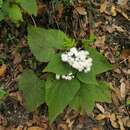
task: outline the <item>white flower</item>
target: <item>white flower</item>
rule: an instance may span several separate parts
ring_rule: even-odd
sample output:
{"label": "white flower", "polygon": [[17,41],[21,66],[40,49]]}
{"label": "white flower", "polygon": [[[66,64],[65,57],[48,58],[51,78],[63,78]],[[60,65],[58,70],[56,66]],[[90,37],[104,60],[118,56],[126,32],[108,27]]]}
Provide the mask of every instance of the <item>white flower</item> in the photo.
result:
{"label": "white flower", "polygon": [[85,72],[89,72],[91,69],[92,68],[87,68],[83,71]]}
{"label": "white flower", "polygon": [[62,54],[61,57],[62,61],[66,62],[67,60],[68,62],[68,56],[66,54]]}
{"label": "white flower", "polygon": [[66,54],[71,57],[72,55],[73,57],[73,51],[72,53],[71,51]]}
{"label": "white flower", "polygon": [[60,79],[60,75],[56,74],[56,79],[59,80]]}
{"label": "white flower", "polygon": [[76,48],[74,47],[70,49],[70,53],[71,51],[74,55],[75,54],[78,52]]}
{"label": "white flower", "polygon": [[56,79],[59,80],[60,78],[66,80],[72,80],[74,77],[73,73],[71,72],[65,75],[60,75],[56,74]]}
{"label": "white flower", "polygon": [[89,52],[84,50],[82,50],[78,49],[74,47],[72,48],[68,51],[64,53],[61,55],[61,59],[62,61],[67,63],[72,67],[80,72],[83,71],[86,73],[90,71],[91,69],[92,63],[92,59],[89,55]]}

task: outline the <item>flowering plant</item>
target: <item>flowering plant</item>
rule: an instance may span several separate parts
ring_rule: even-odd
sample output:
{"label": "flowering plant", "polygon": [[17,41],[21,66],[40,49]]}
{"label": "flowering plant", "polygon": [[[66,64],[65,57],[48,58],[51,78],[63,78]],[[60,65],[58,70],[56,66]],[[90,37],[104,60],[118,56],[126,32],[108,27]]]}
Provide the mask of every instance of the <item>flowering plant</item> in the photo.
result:
{"label": "flowering plant", "polygon": [[[63,111],[65,107],[69,105],[69,106],[78,111],[82,113],[87,112],[89,113],[92,112],[95,102],[96,101],[110,101],[109,85],[105,82],[96,80],[96,76],[101,73],[102,73],[111,69],[111,66],[104,56],[95,49],[90,47],[87,41],[92,42],[91,39],[84,41],[80,48],[77,48],[77,43],[72,39],[62,32],[58,30],[54,30],[50,29],[48,30],[41,28],[28,27],[28,43],[31,50],[36,59],[42,62],[49,62],[44,69],[42,74],[47,74],[45,81],[43,82],[36,77],[34,73],[29,70],[24,71],[19,82],[19,89],[22,91],[25,98],[25,105],[28,110],[32,111],[36,109],[41,103],[46,102],[48,106],[49,118],[51,122],[55,119],[57,115]],[[33,92],[29,95],[26,95],[28,89]],[[29,81],[26,77],[30,75],[30,79],[32,77],[34,79]],[[29,89],[28,87],[31,82],[33,89]],[[33,100],[31,105],[30,100]],[[39,84],[35,83],[39,81]],[[33,102],[35,97],[35,103]]]}

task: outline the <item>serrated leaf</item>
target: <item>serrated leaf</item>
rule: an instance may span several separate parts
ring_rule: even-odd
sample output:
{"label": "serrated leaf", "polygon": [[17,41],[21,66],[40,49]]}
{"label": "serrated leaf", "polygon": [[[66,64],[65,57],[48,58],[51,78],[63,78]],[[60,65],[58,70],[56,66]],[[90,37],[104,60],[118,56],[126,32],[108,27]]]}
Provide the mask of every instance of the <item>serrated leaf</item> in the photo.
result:
{"label": "serrated leaf", "polygon": [[44,100],[45,92],[44,94],[45,90],[44,92],[45,86],[44,81],[39,79],[31,70],[27,69],[26,71],[25,69],[21,76],[18,84],[19,90],[21,90],[23,94],[24,102],[24,104],[26,108],[28,111],[32,111],[36,110],[36,108],[42,104],[43,102],[44,104]]}
{"label": "serrated leaf", "polygon": [[19,21],[23,21],[22,14],[20,9],[19,6],[18,6],[14,4],[12,6],[8,8],[8,14],[12,21],[17,23]]}
{"label": "serrated leaf", "polygon": [[51,60],[48,64],[44,71],[47,72],[52,72],[56,74],[63,75],[73,72],[74,72],[74,69],[73,69],[67,64],[61,61],[61,59],[60,54],[56,54],[52,56]]}
{"label": "serrated leaf", "polygon": [[24,10],[31,15],[32,15],[36,16],[37,14],[37,9],[38,11],[36,0],[27,0],[29,1],[25,0],[16,0],[17,4],[18,2]]}
{"label": "serrated leaf", "polygon": [[112,65],[108,62],[106,58],[95,49],[93,48],[87,47],[86,50],[90,53],[90,57],[93,59],[93,63],[92,67],[93,71],[95,74],[96,75],[107,71],[112,69]]}
{"label": "serrated leaf", "polygon": [[110,102],[111,100],[110,101],[110,96],[109,85],[107,83],[103,82],[99,82],[98,85],[90,84],[85,84],[81,83],[81,85],[80,89],[76,95],[73,99],[71,103],[70,104],[71,107],[83,113],[86,112],[90,113],[90,111],[91,113],[93,109],[96,101],[103,102]]}
{"label": "serrated leaf", "polygon": [[62,32],[58,30],[52,29],[54,30],[50,29],[46,29],[33,27],[29,27],[28,30],[28,43],[31,50],[34,55],[37,59],[38,60],[42,62],[45,61],[49,61],[51,58],[55,53],[55,49],[58,49],[63,48],[64,44],[64,42],[68,37]]}
{"label": "serrated leaf", "polygon": [[6,96],[7,94],[4,90],[0,89],[0,100],[3,100]]}
{"label": "serrated leaf", "polygon": [[50,122],[53,122],[57,115],[60,114],[73,98],[75,94],[76,94],[80,87],[80,84],[78,80],[74,79],[70,81],[60,80],[58,80],[48,79],[46,85],[46,100],[48,107],[49,114],[49,118]]}

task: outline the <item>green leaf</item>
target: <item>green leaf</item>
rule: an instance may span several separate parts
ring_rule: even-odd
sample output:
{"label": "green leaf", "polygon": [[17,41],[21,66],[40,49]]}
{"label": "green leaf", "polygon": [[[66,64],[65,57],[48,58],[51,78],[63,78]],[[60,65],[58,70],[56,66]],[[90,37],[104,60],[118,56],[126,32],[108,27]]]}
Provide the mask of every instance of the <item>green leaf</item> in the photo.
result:
{"label": "green leaf", "polygon": [[7,95],[7,94],[4,90],[0,89],[0,100],[3,100]]}
{"label": "green leaf", "polygon": [[38,60],[42,62],[45,61],[50,61],[51,57],[55,54],[55,49],[60,49],[64,47],[64,42],[68,37],[62,32],[58,30],[52,29],[54,30],[50,29],[46,29],[33,27],[32,26],[28,28],[28,43],[31,50],[34,55],[37,59]]}
{"label": "green leaf", "polygon": [[95,72],[93,71],[93,67],[91,71],[87,73],[79,72],[77,74],[77,78],[82,82],[88,84],[97,84]]}
{"label": "green leaf", "polygon": [[23,94],[24,100],[24,104],[26,108],[28,111],[32,111],[36,110],[37,107],[41,105],[44,101],[45,93],[44,95],[45,91],[45,86],[44,81],[39,79],[32,71],[27,69],[26,71],[25,69],[21,76],[18,84],[19,88],[19,90],[21,90]]}
{"label": "green leaf", "polygon": [[2,11],[0,9],[0,20],[1,22],[4,18],[4,15]]}
{"label": "green leaf", "polygon": [[3,0],[0,0],[0,8],[1,8],[3,4]]}
{"label": "green leaf", "polygon": [[16,0],[17,4],[18,2],[24,10],[31,15],[32,15],[36,16],[37,14],[37,9],[38,11],[37,6],[36,0]]}
{"label": "green leaf", "polygon": [[56,54],[52,56],[51,60],[48,64],[46,68],[45,67],[44,72],[52,72],[56,74],[63,75],[73,72],[74,72],[74,69],[73,69],[67,64],[61,61],[61,59],[60,54]]}
{"label": "green leaf", "polygon": [[57,115],[60,114],[73,98],[79,89],[80,88],[80,84],[78,80],[74,79],[70,81],[60,80],[48,79],[46,85],[46,101],[48,105],[49,117],[50,122],[53,122]]}
{"label": "green leaf", "polygon": [[93,63],[92,67],[93,71],[95,74],[96,75],[107,71],[112,69],[112,65],[108,62],[106,58],[95,49],[93,48],[87,47],[86,50],[90,53],[90,57],[93,59]]}
{"label": "green leaf", "polygon": [[85,84],[81,83],[81,85],[80,89],[76,95],[73,99],[70,104],[71,107],[81,112],[82,113],[88,112],[88,113],[92,112],[93,109],[96,101],[101,102],[109,102],[111,101],[110,96],[109,85],[107,83],[103,82],[99,82],[98,85],[90,84]]}
{"label": "green leaf", "polygon": [[22,14],[20,9],[17,5],[13,4],[12,6],[8,8],[8,14],[12,21],[16,23],[19,21],[23,21]]}

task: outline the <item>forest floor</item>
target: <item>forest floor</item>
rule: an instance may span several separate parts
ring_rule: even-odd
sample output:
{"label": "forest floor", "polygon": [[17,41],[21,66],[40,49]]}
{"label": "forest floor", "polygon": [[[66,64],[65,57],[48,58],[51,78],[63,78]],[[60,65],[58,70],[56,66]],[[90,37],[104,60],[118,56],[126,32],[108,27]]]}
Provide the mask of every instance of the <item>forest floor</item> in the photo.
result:
{"label": "forest floor", "polygon": [[7,20],[0,23],[0,59],[2,59],[6,65],[6,71],[4,75],[0,77],[0,86],[10,94],[0,106],[0,130],[52,130],[50,129],[59,130],[130,130],[130,62],[130,2],[126,1],[122,2],[118,0],[115,2],[111,0],[102,3],[102,4],[95,0],[87,0],[82,1],[78,0],[71,4],[63,4],[62,2],[56,3],[50,2],[46,0],[46,2],[39,0],[39,4],[38,17],[33,17],[25,16],[24,19],[32,24],[46,28],[54,28],[59,29],[65,32],[65,33],[79,41],[87,37],[93,32],[97,38],[93,45],[97,50],[105,56],[113,66],[112,71],[99,75],[98,77],[108,82],[111,86],[111,94],[112,102],[111,104],[105,103],[96,103],[92,115],[81,115],[77,112],[69,108],[66,109],[55,121],[51,126],[48,123],[47,112],[47,108],[46,104],[44,104],[38,108],[38,111],[31,113],[27,112],[21,103],[21,96],[18,90],[17,85],[17,80],[24,67],[25,68],[28,67],[32,69],[39,75],[42,69],[42,64],[38,62],[34,63],[32,55],[28,47],[26,38],[27,34],[26,29],[26,22],[19,27]]}

